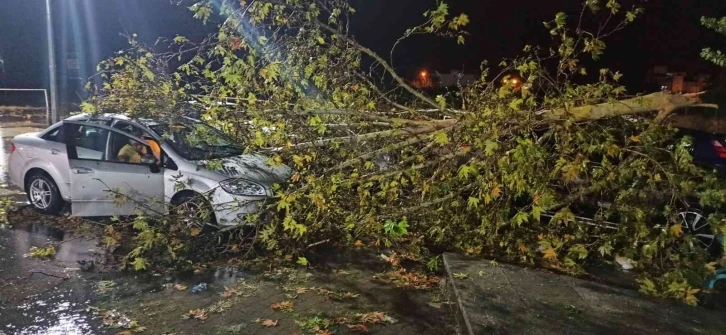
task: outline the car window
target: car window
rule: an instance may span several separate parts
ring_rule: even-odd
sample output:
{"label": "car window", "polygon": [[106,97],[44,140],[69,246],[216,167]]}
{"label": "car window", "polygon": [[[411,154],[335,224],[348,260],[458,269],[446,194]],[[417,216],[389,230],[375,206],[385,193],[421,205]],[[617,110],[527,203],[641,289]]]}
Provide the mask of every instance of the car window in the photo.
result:
{"label": "car window", "polygon": [[156,153],[149,145],[149,143],[140,142],[125,135],[118,133],[112,132],[110,137],[109,146],[109,154],[106,160],[111,161],[128,163],[141,164],[141,158],[143,155],[152,154],[156,157],[158,162],[160,160]]}
{"label": "car window", "polygon": [[45,135],[41,137],[45,140],[61,143],[64,143],[62,133],[63,126],[59,126],[45,134]]}
{"label": "car window", "polygon": [[76,158],[80,159],[103,160],[106,149],[106,145],[108,137],[108,130],[102,128],[90,126],[73,124],[68,124],[65,128],[67,143],[70,147],[74,148]]}

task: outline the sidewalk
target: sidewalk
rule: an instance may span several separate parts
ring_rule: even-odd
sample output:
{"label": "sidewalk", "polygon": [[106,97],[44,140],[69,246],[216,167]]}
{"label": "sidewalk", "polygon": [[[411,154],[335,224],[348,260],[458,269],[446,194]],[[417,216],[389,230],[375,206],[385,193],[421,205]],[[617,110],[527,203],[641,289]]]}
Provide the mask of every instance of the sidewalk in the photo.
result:
{"label": "sidewalk", "polygon": [[726,319],[723,312],[699,307],[691,307],[668,301],[662,301],[645,297],[637,292],[552,273],[548,271],[501,264],[493,265],[487,260],[466,258],[455,254],[444,254],[444,260],[450,285],[447,289],[458,309],[457,320],[461,334],[654,334],[726,334]]}

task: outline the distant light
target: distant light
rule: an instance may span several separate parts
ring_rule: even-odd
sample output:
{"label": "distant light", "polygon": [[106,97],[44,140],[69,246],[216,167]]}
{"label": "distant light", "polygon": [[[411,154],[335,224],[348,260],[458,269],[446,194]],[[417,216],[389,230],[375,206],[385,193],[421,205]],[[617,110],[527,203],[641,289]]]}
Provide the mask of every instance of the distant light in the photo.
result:
{"label": "distant light", "polygon": [[511,81],[511,83],[515,85],[519,83],[517,82],[519,82],[517,78],[512,78]]}
{"label": "distant light", "polygon": [[420,77],[425,78],[428,76],[428,72],[425,70],[424,70],[420,72]]}

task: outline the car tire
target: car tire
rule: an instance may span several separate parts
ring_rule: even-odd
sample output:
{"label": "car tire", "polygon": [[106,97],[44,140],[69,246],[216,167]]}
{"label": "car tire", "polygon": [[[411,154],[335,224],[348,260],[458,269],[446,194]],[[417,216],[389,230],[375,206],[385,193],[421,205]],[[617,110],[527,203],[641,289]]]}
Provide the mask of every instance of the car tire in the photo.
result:
{"label": "car tire", "polygon": [[216,219],[212,207],[206,199],[204,199],[202,195],[194,193],[186,193],[177,197],[171,204],[172,210],[171,209],[172,215],[179,216],[179,220],[188,220],[184,223],[191,228],[198,228],[202,232],[210,232],[217,229]]}
{"label": "car tire", "polygon": [[57,185],[51,177],[44,173],[35,173],[29,177],[25,189],[28,200],[35,211],[36,211],[42,214],[53,215],[60,213],[65,204]]}
{"label": "car tire", "polygon": [[712,230],[707,221],[708,215],[701,210],[692,208],[688,209],[682,210],[677,214],[683,227],[684,232],[695,236],[700,246],[709,252],[713,257],[719,257],[723,250],[719,237]]}

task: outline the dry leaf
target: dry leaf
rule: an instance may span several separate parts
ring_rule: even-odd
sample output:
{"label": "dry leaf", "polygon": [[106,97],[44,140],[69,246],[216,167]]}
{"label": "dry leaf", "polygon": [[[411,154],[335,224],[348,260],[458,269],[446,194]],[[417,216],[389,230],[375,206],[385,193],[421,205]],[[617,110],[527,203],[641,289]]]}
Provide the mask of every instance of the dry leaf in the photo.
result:
{"label": "dry leaf", "polygon": [[354,325],[349,325],[347,326],[350,332],[357,332],[370,333],[370,331],[365,325],[361,324],[356,324]]}
{"label": "dry leaf", "polygon": [[299,289],[298,287],[296,291],[297,293],[298,294],[304,294],[308,292],[309,290],[308,288],[304,287],[299,287]]}
{"label": "dry leaf", "polygon": [[205,320],[208,318],[208,314],[205,310],[201,309],[198,309],[194,310],[190,310],[187,316],[189,318],[201,320]]}
{"label": "dry leaf", "polygon": [[299,172],[297,173],[296,173],[291,177],[291,181],[294,183],[297,183],[300,179],[301,176]]}
{"label": "dry leaf", "polygon": [[549,260],[553,260],[557,259],[557,253],[551,246],[544,251],[544,258]]}
{"label": "dry leaf", "polygon": [[364,246],[363,242],[360,240],[356,240],[354,244],[355,247],[360,248]]}
{"label": "dry leaf", "polygon": [[187,290],[188,287],[186,285],[182,284],[177,284],[175,285],[174,286],[174,287],[176,290],[183,291]]}
{"label": "dry leaf", "polygon": [[143,332],[147,330],[147,327],[146,327],[140,326],[142,327],[138,327],[134,329],[133,330],[134,333],[139,333]]}
{"label": "dry leaf", "polygon": [[679,237],[681,236],[683,232],[682,228],[683,228],[681,224],[675,224],[670,227],[670,231],[672,232],[674,236]]}
{"label": "dry leaf", "polygon": [[636,143],[640,142],[640,140],[639,136],[635,135],[633,136],[631,136],[630,140]]}
{"label": "dry leaf", "polygon": [[496,185],[492,188],[491,193],[491,197],[494,198],[498,198],[501,194],[501,189],[499,185]]}
{"label": "dry leaf", "polygon": [[201,229],[197,228],[191,228],[190,233],[191,236],[194,237],[198,236],[201,232]]}
{"label": "dry leaf", "polygon": [[225,291],[224,292],[220,294],[223,298],[228,298],[233,296],[234,295],[240,295],[240,294],[237,290],[225,287]]}
{"label": "dry leaf", "polygon": [[293,302],[289,301],[284,301],[282,302],[270,304],[272,305],[270,307],[274,310],[287,310],[292,309],[293,305],[294,305]]}
{"label": "dry leaf", "polygon": [[369,323],[373,324],[380,323],[384,322],[386,320],[386,316],[385,313],[379,312],[373,312],[369,313],[365,313],[360,316],[360,321],[364,323]]}
{"label": "dry leaf", "polygon": [[316,332],[316,335],[333,335],[333,334],[330,330],[324,329],[325,330],[320,330]]}
{"label": "dry leaf", "polygon": [[261,322],[261,325],[265,327],[273,327],[277,326],[278,322],[278,320],[274,320],[266,319]]}

